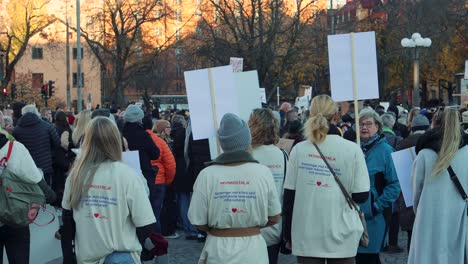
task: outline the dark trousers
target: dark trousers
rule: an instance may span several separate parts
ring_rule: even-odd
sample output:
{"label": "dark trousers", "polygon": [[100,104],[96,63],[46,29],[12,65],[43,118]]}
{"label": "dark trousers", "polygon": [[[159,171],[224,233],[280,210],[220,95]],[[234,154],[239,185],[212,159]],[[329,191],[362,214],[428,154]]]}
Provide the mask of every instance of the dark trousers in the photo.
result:
{"label": "dark trousers", "polygon": [[373,254],[368,254],[358,253],[356,256],[356,264],[381,264],[380,259],[379,253]]}
{"label": "dark trousers", "polygon": [[304,257],[298,256],[297,259],[297,263],[300,264],[353,264],[355,263],[355,259],[353,257],[349,258],[322,258],[308,257]]}
{"label": "dark trousers", "polygon": [[165,184],[159,184],[149,183],[148,186],[149,186],[150,194],[150,202],[152,206],[153,212],[155,216],[156,220],[155,228],[154,232],[157,233],[161,234],[161,213],[163,205],[165,194],[166,187]]}
{"label": "dark trousers", "polygon": [[408,238],[407,241],[407,251],[409,254],[411,243],[412,233],[412,229],[411,231],[407,231]]}
{"label": "dark trousers", "polygon": [[398,246],[398,235],[400,226],[399,223],[399,214],[398,212],[394,212],[391,217],[389,228],[389,246]]}
{"label": "dark trousers", "polygon": [[5,247],[9,264],[29,264],[30,248],[30,233],[29,226],[25,227],[16,228],[7,226],[2,226],[0,229],[0,264],[3,264],[3,251]]}
{"label": "dark trousers", "polygon": [[280,244],[275,245],[269,246],[267,248],[268,252],[269,264],[277,264],[278,262],[278,256],[280,249]]}
{"label": "dark trousers", "polygon": [[166,188],[166,192],[163,204],[161,216],[161,223],[162,235],[167,236],[176,233],[177,213],[177,205],[176,194],[173,185],[167,185]]}

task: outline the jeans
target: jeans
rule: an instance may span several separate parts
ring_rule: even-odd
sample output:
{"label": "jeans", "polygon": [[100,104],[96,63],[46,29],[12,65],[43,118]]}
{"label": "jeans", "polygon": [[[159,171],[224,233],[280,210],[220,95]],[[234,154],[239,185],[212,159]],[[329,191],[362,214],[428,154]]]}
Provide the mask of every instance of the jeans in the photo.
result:
{"label": "jeans", "polygon": [[17,228],[3,225],[5,226],[0,227],[0,264],[4,263],[3,262],[3,251],[5,247],[9,263],[13,264],[29,264],[30,250],[30,233],[29,226],[25,227],[21,227]]}
{"label": "jeans", "polygon": [[104,262],[104,264],[136,264],[133,259],[130,253],[128,252],[113,252],[113,253],[107,256]]}
{"label": "jeans", "polygon": [[198,232],[196,228],[193,227],[189,220],[187,215],[190,204],[191,197],[191,193],[187,192],[178,192],[177,195],[178,206],[179,210],[179,214],[182,224],[186,236],[197,236]]}
{"label": "jeans", "polygon": [[161,213],[163,205],[165,194],[166,186],[163,184],[149,184],[150,196],[150,200],[153,211],[154,214],[157,222],[156,221],[155,228],[155,233],[161,234]]}

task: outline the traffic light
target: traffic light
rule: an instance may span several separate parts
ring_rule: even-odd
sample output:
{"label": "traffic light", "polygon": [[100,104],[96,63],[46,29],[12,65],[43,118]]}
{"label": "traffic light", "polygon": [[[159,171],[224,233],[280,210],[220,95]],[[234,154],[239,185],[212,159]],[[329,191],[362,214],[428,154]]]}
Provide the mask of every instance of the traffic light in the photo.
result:
{"label": "traffic light", "polygon": [[53,96],[55,91],[54,92],[55,87],[54,86],[55,82],[51,80],[49,80],[48,85],[48,93],[49,97],[52,97]]}
{"label": "traffic light", "polygon": [[5,86],[2,91],[3,92],[3,96],[6,96],[7,94],[7,89]]}
{"label": "traffic light", "polygon": [[47,85],[43,85],[41,88],[41,96],[44,98],[46,98],[48,94],[47,87],[48,89]]}

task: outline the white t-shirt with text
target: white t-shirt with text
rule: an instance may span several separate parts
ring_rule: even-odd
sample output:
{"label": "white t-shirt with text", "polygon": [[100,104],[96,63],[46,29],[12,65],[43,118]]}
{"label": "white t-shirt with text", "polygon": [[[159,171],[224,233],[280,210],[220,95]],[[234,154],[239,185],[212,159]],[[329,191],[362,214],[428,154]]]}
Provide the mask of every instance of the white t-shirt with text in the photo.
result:
{"label": "white t-shirt with text", "polygon": [[[84,186],[85,191],[81,198],[80,208],[72,211],[76,226],[75,246],[78,263],[89,264],[102,264],[107,256],[116,251],[129,252],[136,263],[140,263],[139,255],[142,249],[136,234],[136,227],[142,227],[156,222],[150,202],[143,185],[132,168],[121,162],[107,162],[100,164],[91,183]],[[71,210],[68,200],[71,190],[70,177],[66,182],[62,207],[67,210]]]}
{"label": "white t-shirt with text", "polygon": [[[253,157],[263,165],[267,166],[270,170],[272,174],[276,187],[281,204],[282,203],[283,195],[283,187],[285,167],[286,163],[285,165],[285,157],[283,153],[277,146],[273,145],[262,145],[257,147],[253,148]],[[261,232],[268,246],[280,244],[281,229],[282,230],[280,221],[279,223],[273,226],[266,228],[261,229]]]}
{"label": "white t-shirt with text", "polygon": [[[292,250],[294,255],[300,256],[326,258],[348,258],[356,255],[359,241],[363,231],[362,225],[355,210],[350,209],[337,183],[320,155],[310,141],[305,141],[296,145],[291,152],[284,189],[295,190],[295,198],[292,221]],[[335,135],[328,135],[323,143],[317,144],[333,169],[349,193],[369,192],[370,187],[369,178],[364,156],[361,149],[354,143]]]}
{"label": "white t-shirt with text", "polygon": [[[240,165],[230,166],[213,165],[202,170],[197,179],[194,186],[194,191],[188,214],[190,221],[193,225],[207,225],[211,228],[221,229],[251,227],[262,227],[267,224],[269,216],[275,216],[281,213],[281,207],[273,178],[269,169],[265,166],[255,163],[245,163]],[[261,235],[245,237],[217,237],[208,235],[199,263],[215,264],[235,264],[242,263],[268,264],[268,256],[265,241]]]}

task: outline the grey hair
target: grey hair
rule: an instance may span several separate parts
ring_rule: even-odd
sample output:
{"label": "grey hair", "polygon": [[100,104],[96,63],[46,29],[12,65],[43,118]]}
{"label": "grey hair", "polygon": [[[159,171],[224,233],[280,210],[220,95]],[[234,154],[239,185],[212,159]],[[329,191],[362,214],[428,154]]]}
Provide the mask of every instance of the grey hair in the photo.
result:
{"label": "grey hair", "polygon": [[27,113],[33,113],[37,115],[37,116],[41,116],[40,115],[35,105],[30,104],[25,106],[21,109],[21,114],[24,115]]}
{"label": "grey hair", "polygon": [[393,128],[393,127],[395,124],[395,117],[394,119],[393,115],[386,113],[387,114],[383,114],[381,117],[384,128],[385,127]]}
{"label": "grey hair", "polygon": [[383,123],[381,118],[378,114],[378,113],[371,109],[363,109],[359,114],[359,120],[361,120],[367,118],[373,118],[375,122],[378,126],[378,130],[380,133],[383,127]]}
{"label": "grey hair", "polygon": [[172,118],[172,123],[175,124],[182,124],[184,126],[186,125],[186,121],[184,117],[185,116],[179,115],[174,115]]}

